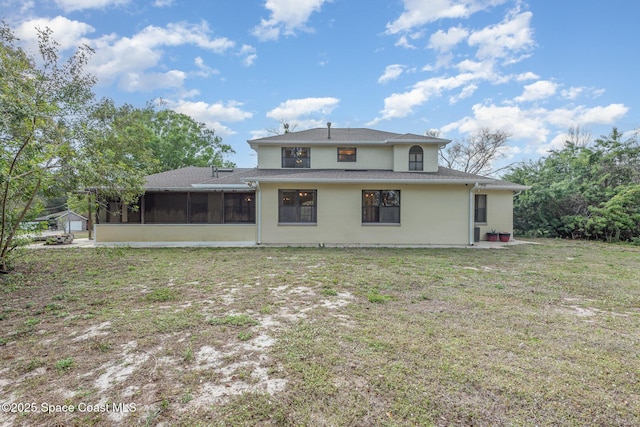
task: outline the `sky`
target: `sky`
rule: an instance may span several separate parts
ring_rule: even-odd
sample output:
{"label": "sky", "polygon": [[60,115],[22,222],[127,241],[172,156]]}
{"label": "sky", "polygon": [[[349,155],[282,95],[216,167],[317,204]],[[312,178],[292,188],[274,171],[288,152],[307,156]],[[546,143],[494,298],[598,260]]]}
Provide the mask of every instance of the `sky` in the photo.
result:
{"label": "sky", "polygon": [[563,145],[569,128],[578,126],[595,137],[608,134],[614,126],[629,135],[640,128],[640,91],[638,83],[640,0],[619,0],[289,0],[0,0],[0,16],[14,31],[27,51],[35,53],[36,29],[50,27],[63,55],[70,55],[82,43],[96,50],[85,70],[98,78],[95,95],[142,107],[150,102],[188,115],[210,127],[237,152],[229,158],[240,167],[256,167],[257,156],[245,141],[271,135],[286,122],[296,131],[319,127],[366,127],[390,132],[420,134],[436,130],[441,137],[462,142],[480,128],[505,131],[511,136],[496,167],[536,159]]}

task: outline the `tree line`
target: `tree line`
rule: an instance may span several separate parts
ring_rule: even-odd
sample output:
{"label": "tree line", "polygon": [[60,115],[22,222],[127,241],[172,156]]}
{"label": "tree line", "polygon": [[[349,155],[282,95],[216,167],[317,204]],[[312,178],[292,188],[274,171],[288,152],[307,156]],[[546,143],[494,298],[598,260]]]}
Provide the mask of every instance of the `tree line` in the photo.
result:
{"label": "tree line", "polygon": [[610,133],[592,141],[587,138],[574,138],[581,134],[574,129],[569,132],[570,138],[561,149],[550,152],[548,156],[512,168],[503,178],[509,181],[530,186],[530,190],[525,191],[514,199],[514,231],[520,235],[602,240],[610,242],[625,241],[640,243],[640,146],[637,133],[627,136],[614,127]]}
{"label": "tree line", "polygon": [[78,189],[99,188],[101,196],[118,198],[125,204],[134,202],[141,193],[146,175],[186,166],[235,166],[225,158],[234,150],[222,141],[212,129],[188,116],[166,109],[157,109],[150,105],[140,108],[129,105],[118,106],[110,98],[97,99],[92,91],[97,79],[84,71],[93,51],[89,46],[80,46],[70,57],[63,59],[50,29],[38,29],[38,54],[34,56],[24,51],[10,27],[2,21],[0,28],[0,273],[10,270],[13,251],[29,240],[24,225],[34,220],[48,199],[76,193]]}

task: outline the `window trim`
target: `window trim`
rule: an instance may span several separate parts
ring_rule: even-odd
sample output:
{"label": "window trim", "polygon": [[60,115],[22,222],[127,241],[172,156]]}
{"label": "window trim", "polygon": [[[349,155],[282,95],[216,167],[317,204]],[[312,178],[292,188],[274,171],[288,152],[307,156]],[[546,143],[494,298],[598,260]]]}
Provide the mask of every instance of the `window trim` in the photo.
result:
{"label": "window trim", "polygon": [[[357,160],[357,147],[351,146],[353,147],[337,147],[337,162],[356,162]],[[354,152],[351,154],[347,154],[341,153],[341,150],[348,150]]]}
{"label": "window trim", "polygon": [[[302,147],[296,146],[294,147],[281,147],[281,167],[289,169],[302,168],[310,168],[311,147]],[[288,150],[291,152],[292,156],[285,156]],[[300,152],[305,152],[307,156],[302,156]],[[293,166],[286,165],[289,163],[293,163]]]}
{"label": "window trim", "polygon": [[[409,171],[424,171],[424,151],[422,147],[417,145],[413,145],[409,150],[409,163],[408,165]],[[419,155],[419,160],[417,159]],[[413,158],[415,155],[415,159]]]}
{"label": "window trim", "polygon": [[[366,226],[373,225],[386,225],[397,226],[401,224],[401,190],[376,190],[366,189],[362,191],[361,205],[362,211],[361,224]],[[397,210],[397,214],[393,216],[397,217],[397,221],[384,221],[381,208],[393,208],[393,210]],[[383,193],[394,193],[397,200],[394,204],[385,206],[385,197]],[[377,192],[378,201],[378,205],[370,204],[366,204],[367,194],[372,194]],[[375,220],[371,219],[367,220],[367,216],[374,216]]]}
{"label": "window trim", "polygon": [[[317,225],[317,211],[318,201],[317,190],[313,189],[278,189],[278,225]],[[291,207],[295,208],[295,219],[286,221],[283,220],[283,209],[285,206],[283,202],[284,193],[292,193],[296,199],[296,203]],[[313,203],[311,213],[311,221],[302,221],[303,214],[302,209],[305,206],[300,202],[300,198],[303,197],[303,192],[305,197],[309,193],[313,195]]]}

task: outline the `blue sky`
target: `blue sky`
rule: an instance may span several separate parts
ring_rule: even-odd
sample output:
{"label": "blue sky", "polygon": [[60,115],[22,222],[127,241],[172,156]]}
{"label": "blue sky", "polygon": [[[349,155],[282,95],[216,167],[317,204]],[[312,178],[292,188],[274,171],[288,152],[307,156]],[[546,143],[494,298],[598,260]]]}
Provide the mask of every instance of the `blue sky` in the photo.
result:
{"label": "blue sky", "polygon": [[28,50],[35,46],[35,26],[51,28],[65,55],[83,42],[96,49],[87,70],[99,78],[95,94],[138,106],[161,99],[164,106],[191,116],[213,128],[237,153],[230,158],[241,167],[255,167],[257,158],[245,140],[269,135],[285,121],[299,130],[322,126],[331,121],[334,127],[368,127],[392,132],[421,134],[436,129],[441,137],[461,141],[481,127],[504,130],[512,136],[498,165],[537,158],[552,149],[560,147],[570,126],[579,126],[597,136],[608,134],[613,125],[628,133],[640,128],[640,99],[637,79],[640,2],[628,0],[571,0],[553,1],[483,0],[265,0],[204,1],[190,0],[16,0],[0,0],[0,16],[13,28]]}

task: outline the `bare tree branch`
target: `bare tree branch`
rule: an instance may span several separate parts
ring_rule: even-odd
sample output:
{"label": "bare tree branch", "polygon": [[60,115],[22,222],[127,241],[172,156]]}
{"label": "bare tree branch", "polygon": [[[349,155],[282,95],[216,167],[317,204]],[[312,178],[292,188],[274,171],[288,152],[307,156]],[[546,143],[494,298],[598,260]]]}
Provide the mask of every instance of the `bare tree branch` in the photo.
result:
{"label": "bare tree branch", "polygon": [[500,130],[493,131],[487,128],[481,128],[472,136],[461,142],[455,142],[451,145],[440,151],[439,155],[441,160],[446,167],[473,174],[485,174],[489,175],[498,172],[492,169],[493,162],[498,159],[504,157],[504,149],[507,141],[510,136],[507,132]]}

